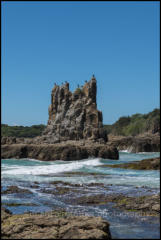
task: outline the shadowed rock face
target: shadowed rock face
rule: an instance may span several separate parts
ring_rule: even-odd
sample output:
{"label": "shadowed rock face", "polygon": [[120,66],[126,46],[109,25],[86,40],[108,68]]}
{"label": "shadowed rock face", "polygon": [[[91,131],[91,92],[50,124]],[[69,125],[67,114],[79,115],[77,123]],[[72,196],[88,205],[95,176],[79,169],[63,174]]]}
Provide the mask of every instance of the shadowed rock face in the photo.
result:
{"label": "shadowed rock face", "polygon": [[79,142],[76,146],[76,144],[63,144],[59,143],[61,144],[5,144],[1,146],[1,157],[2,159],[11,158],[17,158],[15,159],[24,158],[31,158],[48,161],[61,159],[62,160],[66,161],[70,160],[78,160],[85,159],[92,156],[96,157],[113,159],[117,159],[119,158],[119,154],[116,148],[113,148],[109,147],[105,144],[87,144],[81,147]]}
{"label": "shadowed rock face", "polygon": [[133,136],[126,137],[122,136],[116,136],[110,135],[108,136],[109,140],[108,145],[112,147],[116,147],[120,150],[127,150],[130,152],[136,153],[139,152],[160,152],[160,136],[158,135],[148,134],[150,135],[140,136],[131,137]]}
{"label": "shadowed rock face", "polygon": [[52,90],[51,97],[51,104],[49,107],[49,118],[48,122],[47,127],[43,133],[44,139],[50,143],[56,143],[61,141],[74,140],[86,139],[87,140],[93,140],[103,142],[107,142],[107,137],[106,130],[103,129],[102,118],[102,112],[98,111],[97,108],[96,98],[97,86],[95,77],[93,76],[91,80],[85,84],[82,88],[77,88],[72,94],[69,90],[69,83],[66,82],[64,85],[60,86],[55,85]]}

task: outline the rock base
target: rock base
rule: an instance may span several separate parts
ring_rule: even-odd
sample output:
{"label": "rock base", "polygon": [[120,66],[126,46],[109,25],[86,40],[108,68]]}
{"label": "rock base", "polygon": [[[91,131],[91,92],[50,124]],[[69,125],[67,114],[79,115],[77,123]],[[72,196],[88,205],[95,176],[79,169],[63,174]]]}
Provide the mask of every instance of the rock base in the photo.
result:
{"label": "rock base", "polygon": [[1,146],[1,157],[2,159],[11,158],[30,158],[47,161],[60,160],[68,161],[73,160],[78,160],[85,159],[91,157],[96,157],[114,159],[116,160],[119,159],[119,154],[116,148],[114,147],[110,147],[105,144],[95,144],[87,143],[73,142],[73,144],[69,143],[51,144],[38,144],[40,145],[32,144],[5,144]]}

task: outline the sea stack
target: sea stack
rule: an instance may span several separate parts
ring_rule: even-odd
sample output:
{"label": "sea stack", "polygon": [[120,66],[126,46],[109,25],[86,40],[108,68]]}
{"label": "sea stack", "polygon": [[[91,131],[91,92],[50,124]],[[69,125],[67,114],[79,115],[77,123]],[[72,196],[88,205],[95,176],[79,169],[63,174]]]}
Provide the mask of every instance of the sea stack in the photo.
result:
{"label": "sea stack", "polygon": [[114,159],[119,159],[119,154],[117,148],[109,146],[107,142],[107,135],[106,131],[103,127],[102,120],[102,112],[97,109],[96,97],[97,89],[97,84],[96,79],[93,75],[89,82],[85,82],[84,86],[80,87],[78,86],[76,90],[72,93],[69,89],[69,83],[66,82],[60,86],[55,84],[51,94],[51,103],[49,107],[49,117],[47,126],[41,136],[38,136],[32,139],[1,139],[2,145],[2,153],[1,158],[30,158],[47,161],[61,160],[68,161],[86,159],[90,157],[94,157]]}
{"label": "sea stack", "polygon": [[49,117],[47,126],[41,137],[45,137],[45,141],[52,143],[56,143],[64,141],[73,140],[79,140],[83,139],[102,143],[106,143],[108,139],[106,131],[103,127],[103,122],[102,112],[97,109],[96,95],[97,93],[97,82],[95,76],[93,75],[90,81],[86,82],[83,87],[79,87],[72,93],[69,89],[69,84],[70,83],[66,82],[60,86],[55,85],[51,93],[51,103],[49,107]]}

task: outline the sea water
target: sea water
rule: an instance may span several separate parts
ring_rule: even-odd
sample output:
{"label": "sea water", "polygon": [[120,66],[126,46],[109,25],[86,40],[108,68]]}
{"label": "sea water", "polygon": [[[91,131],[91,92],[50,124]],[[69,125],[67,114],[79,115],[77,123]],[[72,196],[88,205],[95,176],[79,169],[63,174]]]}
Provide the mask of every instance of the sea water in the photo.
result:
{"label": "sea water", "polygon": [[[55,181],[61,181],[84,185],[91,183],[103,183],[108,189],[97,186],[84,189],[86,195],[106,193],[110,194],[115,193],[120,193],[125,194],[128,196],[137,196],[155,194],[160,192],[160,172],[157,170],[131,170],[118,168],[106,167],[103,165],[108,165],[124,163],[128,163],[134,161],[138,161],[148,158],[158,157],[160,153],[130,153],[126,152],[120,152],[120,156],[119,160],[112,160],[108,159],[94,158],[77,161],[41,161],[33,159],[2,159],[2,190],[5,190],[9,186],[16,186],[30,190],[32,193],[32,199],[30,194],[8,194],[2,195],[2,203],[24,203],[24,207],[23,205],[15,207],[7,206],[13,213],[22,213],[27,211],[38,212],[48,211],[58,208],[63,208],[77,215],[80,214],[87,215],[100,216],[109,221],[111,233],[113,238],[154,238],[152,239],[159,238],[159,221],[157,217],[141,217],[137,214],[132,212],[126,213],[114,208],[112,204],[89,206],[69,203],[69,200],[82,194],[77,191],[76,196],[70,193],[62,196],[44,193],[39,190],[43,188],[47,189],[50,188],[50,182]],[[38,188],[32,188],[31,185],[38,181]],[[36,206],[25,206],[25,203],[31,203]],[[73,173],[79,172],[77,173],[79,174],[67,175],[68,172]]]}

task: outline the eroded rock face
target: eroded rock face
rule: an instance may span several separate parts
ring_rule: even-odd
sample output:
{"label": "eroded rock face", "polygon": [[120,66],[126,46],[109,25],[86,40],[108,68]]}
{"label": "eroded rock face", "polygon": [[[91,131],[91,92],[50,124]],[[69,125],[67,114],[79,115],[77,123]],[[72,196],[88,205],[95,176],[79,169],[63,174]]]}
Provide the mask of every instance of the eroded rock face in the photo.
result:
{"label": "eroded rock face", "polygon": [[48,122],[47,127],[43,133],[43,138],[44,136],[46,142],[53,143],[70,140],[78,140],[82,139],[98,141],[103,142],[107,142],[107,135],[106,130],[103,129],[102,118],[102,112],[97,110],[96,95],[97,89],[96,80],[94,75],[91,80],[85,84],[82,88],[77,88],[74,93],[70,92],[69,87],[69,83],[66,82],[64,85],[60,86],[55,85],[52,90],[51,97],[51,104],[49,107],[49,118]]}
{"label": "eroded rock face", "polygon": [[49,161],[56,160],[60,159],[65,161],[78,160],[85,159],[92,156],[96,157],[113,159],[117,159],[119,158],[119,154],[116,148],[111,148],[104,144],[87,144],[84,146],[80,146],[80,144],[76,145],[72,144],[63,144],[59,143],[61,144],[37,144],[39,145],[33,144],[13,144],[7,145],[9,144],[3,145],[1,147],[1,157],[2,159],[13,158],[19,159],[20,158],[32,158],[40,160]]}
{"label": "eroded rock face", "polygon": [[127,150],[130,152],[136,153],[139,152],[160,152],[160,136],[158,135],[152,135],[152,134],[148,136],[137,136],[133,137],[131,136],[127,137],[121,136],[115,136],[109,135],[109,140],[108,145],[113,147],[117,147],[118,150]]}

